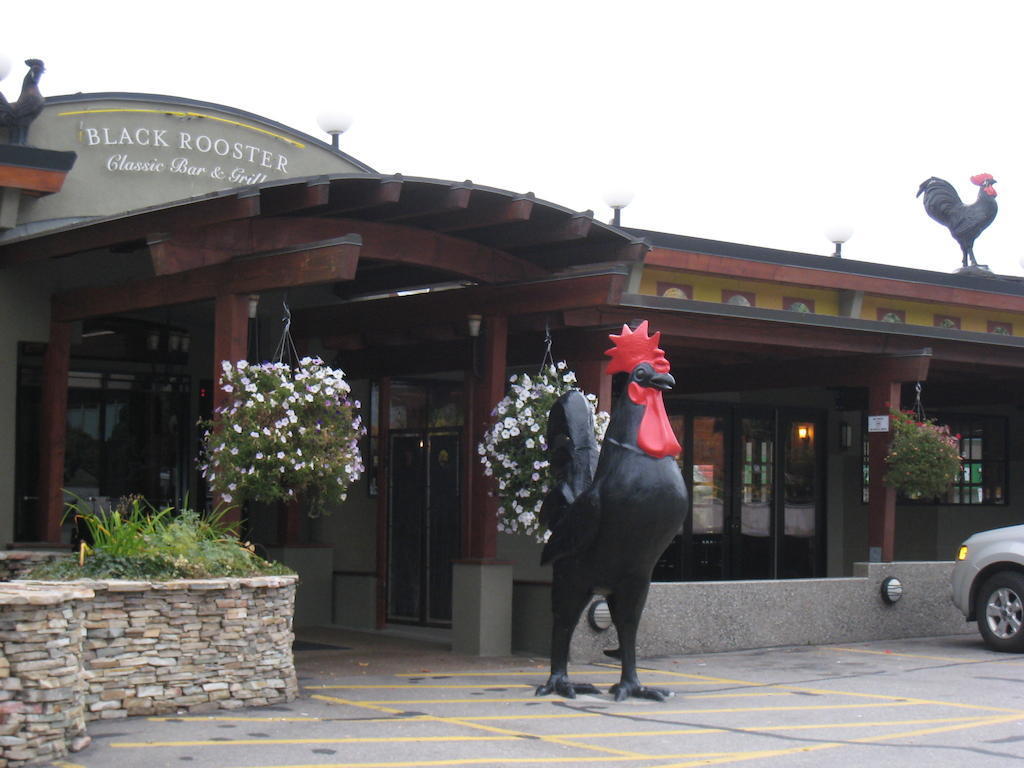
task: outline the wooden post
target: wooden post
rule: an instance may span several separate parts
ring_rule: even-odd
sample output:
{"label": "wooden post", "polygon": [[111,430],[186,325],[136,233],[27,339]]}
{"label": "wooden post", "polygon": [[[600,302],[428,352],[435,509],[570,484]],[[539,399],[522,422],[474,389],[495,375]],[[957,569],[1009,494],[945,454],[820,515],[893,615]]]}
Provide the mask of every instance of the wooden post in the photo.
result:
{"label": "wooden post", "polygon": [[[891,562],[894,558],[895,530],[895,508],[896,490],[883,482],[887,469],[885,459],[892,439],[891,424],[889,432],[869,432],[869,484],[868,529],[869,560],[873,562]],[[889,415],[890,408],[900,409],[901,386],[899,381],[883,380],[869,386],[869,416]]]}
{"label": "wooden post", "polygon": [[41,541],[59,545],[61,538],[61,524],[64,505],[63,492],[67,421],[67,412],[71,335],[71,323],[51,320],[49,340],[43,362],[43,377],[40,426],[41,430],[40,441],[39,504],[37,536]]}
{"label": "wooden post", "polygon": [[[215,297],[214,320],[214,379],[213,402],[214,411],[226,404],[229,399],[228,393],[223,392],[219,386],[223,361],[229,361],[232,365],[238,361],[246,358],[248,347],[248,296],[244,294],[222,294]],[[235,505],[224,516],[224,522],[237,523],[241,520],[241,509]],[[220,496],[214,496],[214,509],[226,505]]]}
{"label": "wooden post", "polygon": [[578,362],[575,367],[579,386],[586,394],[593,394],[597,396],[597,410],[610,413],[612,405],[612,377],[604,372],[609,359],[601,359]]}
{"label": "wooden post", "polygon": [[[484,348],[479,377],[474,376],[469,385],[473,390],[472,408],[466,433],[473,447],[482,440],[490,419],[490,412],[504,395],[507,361],[508,319],[504,316],[486,316],[482,323]],[[476,560],[490,560],[496,558],[497,528],[497,502],[492,493],[493,481],[484,475],[484,469],[480,461],[473,461],[471,471],[470,503],[463,535],[463,559]]]}

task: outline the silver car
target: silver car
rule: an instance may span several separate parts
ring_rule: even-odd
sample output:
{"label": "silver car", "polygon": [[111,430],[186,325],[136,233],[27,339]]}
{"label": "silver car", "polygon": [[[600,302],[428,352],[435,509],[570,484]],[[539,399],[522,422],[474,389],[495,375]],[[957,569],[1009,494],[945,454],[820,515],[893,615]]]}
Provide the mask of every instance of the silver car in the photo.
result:
{"label": "silver car", "polygon": [[955,605],[966,617],[968,621],[977,620],[979,632],[987,645],[994,650],[1006,652],[1024,652],[1024,524],[975,533],[959,547],[952,576],[952,598]]}

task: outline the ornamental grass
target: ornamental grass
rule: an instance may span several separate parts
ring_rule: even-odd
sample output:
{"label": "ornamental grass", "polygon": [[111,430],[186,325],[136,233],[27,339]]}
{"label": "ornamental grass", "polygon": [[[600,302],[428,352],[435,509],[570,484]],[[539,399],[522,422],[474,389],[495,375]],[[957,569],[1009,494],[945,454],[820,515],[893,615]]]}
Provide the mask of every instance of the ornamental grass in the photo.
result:
{"label": "ornamental grass", "polygon": [[222,512],[203,515],[191,509],[157,508],[138,495],[120,499],[110,510],[94,511],[89,502],[76,498],[67,504],[66,519],[73,518],[82,536],[79,557],[56,560],[36,567],[31,574],[32,579],[72,580],[77,579],[121,579],[154,581],[289,574],[291,570],[280,564],[270,562],[256,555],[252,546],[241,542],[235,534],[233,525],[224,521]]}

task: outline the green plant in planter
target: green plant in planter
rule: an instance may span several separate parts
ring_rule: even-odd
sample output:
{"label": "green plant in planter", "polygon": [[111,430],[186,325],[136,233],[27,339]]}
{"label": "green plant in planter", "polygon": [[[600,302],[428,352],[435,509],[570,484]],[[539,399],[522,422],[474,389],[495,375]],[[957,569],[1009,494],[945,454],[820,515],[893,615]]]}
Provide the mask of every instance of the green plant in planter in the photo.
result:
{"label": "green plant in planter", "polygon": [[83,544],[81,558],[60,560],[39,566],[32,571],[31,578],[64,580],[84,578],[105,579],[169,580],[188,578],[240,577],[292,573],[287,567],[261,559],[234,534],[232,525],[224,522],[222,513],[216,512],[206,517],[191,509],[176,510],[172,507],[157,508],[138,495],[119,500],[109,511],[94,512],[89,503],[77,498],[67,504],[67,513],[84,527],[93,544]]}
{"label": "green plant in planter", "polygon": [[893,437],[886,460],[887,467],[886,483],[912,499],[931,499],[944,495],[963,469],[959,452],[959,435],[951,435],[947,426],[935,424],[932,420],[918,421],[912,413],[891,410]]}

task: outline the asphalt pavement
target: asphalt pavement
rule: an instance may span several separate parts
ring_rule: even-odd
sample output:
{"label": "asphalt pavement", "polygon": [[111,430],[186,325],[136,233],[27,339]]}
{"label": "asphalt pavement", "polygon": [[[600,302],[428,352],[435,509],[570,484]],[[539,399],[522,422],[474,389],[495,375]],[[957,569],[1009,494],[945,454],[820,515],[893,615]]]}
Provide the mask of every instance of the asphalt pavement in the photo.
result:
{"label": "asphalt pavement", "polygon": [[[302,636],[295,655],[302,696],[288,705],[200,714],[101,721],[89,724],[93,745],[53,765],[65,768],[415,768],[441,766],[627,766],[659,768],[747,763],[768,767],[991,766],[1024,765],[1024,657],[990,652],[972,635],[839,645],[807,646],[642,660],[641,681],[674,693],[665,703],[634,700],[617,703],[607,693],[568,699],[534,696],[534,687],[547,678],[547,659],[520,657],[488,659],[452,655],[444,645],[383,636],[323,631]],[[605,689],[617,680],[617,666],[610,663],[572,665],[572,678]]]}

